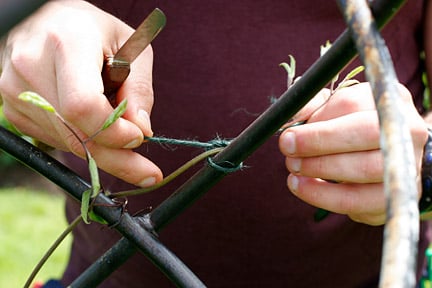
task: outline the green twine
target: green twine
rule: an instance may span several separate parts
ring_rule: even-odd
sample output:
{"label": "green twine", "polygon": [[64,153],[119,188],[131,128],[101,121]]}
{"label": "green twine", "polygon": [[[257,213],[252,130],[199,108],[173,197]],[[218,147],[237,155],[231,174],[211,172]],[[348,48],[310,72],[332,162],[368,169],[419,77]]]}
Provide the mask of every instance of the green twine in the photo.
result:
{"label": "green twine", "polygon": [[225,163],[232,167],[225,167],[219,164],[215,163],[211,157],[208,157],[207,160],[207,164],[208,162],[209,166],[216,170],[224,173],[227,174],[235,172],[243,168],[243,163],[240,163],[240,164],[236,166],[235,167],[233,163],[226,161]]}
{"label": "green twine", "polygon": [[225,147],[229,145],[231,141],[229,140],[224,139],[216,138],[207,142],[203,142],[192,140],[187,140],[170,138],[162,137],[145,137],[144,140],[151,142],[162,144],[176,145],[183,146],[187,146],[191,147],[202,148],[208,150],[217,148],[221,148]]}
{"label": "green twine", "polygon": [[[178,139],[162,137],[145,137],[145,140],[151,142],[155,143],[173,145],[193,147],[205,149],[207,151],[213,149],[219,148],[223,148],[227,146],[231,143],[231,140],[223,139],[218,137],[214,139],[207,142],[203,142],[194,140],[190,140]],[[243,168],[243,164],[241,163],[237,166],[235,166],[231,163],[227,162],[227,166],[231,166],[229,167],[223,166],[214,162],[211,157],[207,157],[207,162],[209,166],[216,170],[226,174],[235,172]]]}

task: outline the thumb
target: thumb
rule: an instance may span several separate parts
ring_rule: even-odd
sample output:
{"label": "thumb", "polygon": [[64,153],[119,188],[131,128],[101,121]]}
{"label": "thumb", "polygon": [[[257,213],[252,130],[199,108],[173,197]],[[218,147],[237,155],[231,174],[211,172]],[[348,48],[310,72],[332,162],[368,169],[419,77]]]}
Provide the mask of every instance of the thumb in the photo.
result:
{"label": "thumb", "polygon": [[117,92],[117,102],[119,103],[125,99],[127,99],[128,103],[126,111],[123,117],[138,126],[145,136],[152,136],[153,134],[150,121],[150,113],[154,102],[152,82],[152,75],[153,53],[151,47],[147,47],[137,58],[131,65],[131,70],[128,77]]}

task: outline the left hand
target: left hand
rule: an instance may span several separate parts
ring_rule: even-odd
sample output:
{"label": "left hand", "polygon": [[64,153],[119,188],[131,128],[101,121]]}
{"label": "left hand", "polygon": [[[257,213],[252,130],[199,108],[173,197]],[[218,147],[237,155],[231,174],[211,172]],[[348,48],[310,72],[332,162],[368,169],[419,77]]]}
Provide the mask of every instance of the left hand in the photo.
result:
{"label": "left hand", "polygon": [[[286,166],[291,173],[288,177],[288,187],[297,197],[310,204],[332,212],[348,215],[352,220],[372,225],[382,225],[385,221],[385,197],[383,191],[383,157],[380,149],[379,126],[377,113],[369,84],[364,83],[338,90],[323,107],[313,112],[323,101],[330,94],[327,89],[322,90],[295,118],[303,120],[302,115],[308,116],[312,114],[305,125],[297,126],[286,129],[279,138],[280,151],[286,156]],[[417,169],[419,191],[421,191],[420,169],[423,150],[427,137],[426,125],[414,106],[410,92],[400,84],[401,97],[405,103],[404,107],[413,142]],[[329,182],[322,179],[333,180]]]}

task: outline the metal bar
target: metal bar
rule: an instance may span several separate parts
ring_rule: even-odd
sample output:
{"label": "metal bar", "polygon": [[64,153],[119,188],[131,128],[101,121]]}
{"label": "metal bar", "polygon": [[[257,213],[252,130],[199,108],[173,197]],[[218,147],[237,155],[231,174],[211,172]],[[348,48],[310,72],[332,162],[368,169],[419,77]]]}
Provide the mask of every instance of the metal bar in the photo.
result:
{"label": "metal bar", "polygon": [[119,241],[106,253],[96,261],[88,268],[86,269],[86,273],[83,273],[76,279],[70,284],[70,287],[96,287],[109,277],[112,272],[116,270],[130,258],[136,251],[135,247],[125,238],[123,238]]}
{"label": "metal bar", "polygon": [[412,141],[407,120],[403,112],[404,104],[397,86],[398,81],[389,52],[375,24],[370,10],[365,0],[338,0],[343,12],[361,59],[365,66],[365,74],[372,88],[378,112],[380,123],[381,147],[384,157],[384,190],[387,202],[387,216],[384,236],[383,255],[380,278],[380,287],[415,287],[416,281],[417,248],[419,235],[419,211],[417,201],[418,192],[416,182],[416,165]]}
{"label": "metal bar", "polygon": [[0,38],[10,30],[14,26],[24,19],[26,17],[32,13],[46,2],[46,0],[2,0],[0,6]]}
{"label": "metal bar", "polygon": [[[135,221],[131,220],[132,225],[121,225],[115,228],[125,236],[116,244],[102,257],[101,257],[86,270],[86,273],[83,273],[68,287],[77,288],[95,287],[101,283],[114,271],[131,256],[133,255],[135,250],[132,244],[141,250],[154,265],[170,279],[172,283],[179,287],[205,287],[205,285],[196,277],[194,273],[181,262],[178,257],[166,248],[155,235],[142,228],[139,224],[139,221]],[[122,218],[132,218],[128,215],[123,215]]]}

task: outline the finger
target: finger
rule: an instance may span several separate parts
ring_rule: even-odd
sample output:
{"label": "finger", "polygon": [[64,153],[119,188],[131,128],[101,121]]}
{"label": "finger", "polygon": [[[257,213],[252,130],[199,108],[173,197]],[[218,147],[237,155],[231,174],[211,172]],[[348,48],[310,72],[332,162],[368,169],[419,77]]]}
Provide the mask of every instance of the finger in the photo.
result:
{"label": "finger", "polygon": [[286,158],[286,165],[289,171],[294,174],[304,176],[325,179],[330,179],[338,182],[361,183],[379,183],[383,181],[383,156],[381,150],[370,150],[372,151],[357,152],[329,155],[325,156],[302,158]]}
{"label": "finger", "polygon": [[[379,148],[379,129],[376,111],[361,111],[322,122],[316,122],[295,127],[291,127],[282,133],[279,139],[279,147],[281,151],[285,156],[296,157],[307,157],[356,151],[373,150]],[[344,131],[344,133],[335,133],[335,131]]]}
{"label": "finger", "polygon": [[153,58],[153,53],[151,47],[148,47],[142,52],[132,64],[130,74],[117,93],[117,100],[119,103],[126,98],[128,101],[128,107],[123,117],[135,124],[140,128],[144,135],[149,136],[153,134],[149,117],[153,104],[152,72]]}
{"label": "finger", "polygon": [[330,183],[320,179],[291,175],[288,178],[288,185],[293,194],[305,202],[317,207],[336,213],[352,216],[354,220],[367,223],[373,225],[378,225],[384,223],[385,199],[383,189],[383,185],[378,183],[370,184],[349,184],[339,183],[341,184]]}
{"label": "finger", "polygon": [[[103,85],[101,77],[101,70],[103,58],[102,51],[102,47],[96,46],[102,42],[97,33],[90,33],[86,35],[77,35],[77,37],[71,37],[71,39],[82,39],[82,41],[66,41],[62,42],[56,46],[55,60],[57,80],[57,86],[59,98],[59,113],[69,122],[87,135],[90,136],[97,132],[113,110],[103,93]],[[143,140],[143,135],[139,128],[134,124],[127,120],[120,118],[110,127],[99,134],[94,140],[100,144],[108,147],[117,148],[133,148],[139,146]]]}
{"label": "finger", "polygon": [[316,122],[320,121],[324,121],[335,118],[352,113],[367,110],[376,110],[374,100],[371,89],[369,83],[362,83],[341,89],[336,92],[330,97],[326,103],[312,114],[308,120],[308,123]]}
{"label": "finger", "polygon": [[141,155],[128,149],[114,149],[105,147],[93,142],[87,145],[88,148],[92,156],[100,168],[108,173],[117,177],[129,183],[142,187],[149,187],[161,181],[163,177],[159,168],[149,160]]}

